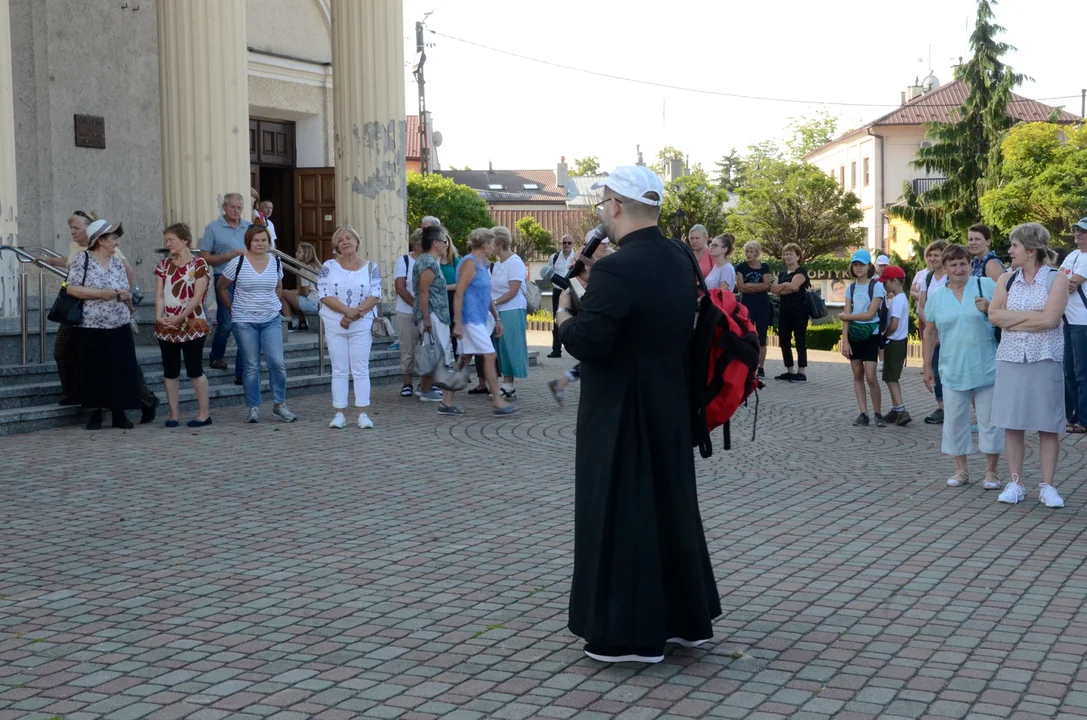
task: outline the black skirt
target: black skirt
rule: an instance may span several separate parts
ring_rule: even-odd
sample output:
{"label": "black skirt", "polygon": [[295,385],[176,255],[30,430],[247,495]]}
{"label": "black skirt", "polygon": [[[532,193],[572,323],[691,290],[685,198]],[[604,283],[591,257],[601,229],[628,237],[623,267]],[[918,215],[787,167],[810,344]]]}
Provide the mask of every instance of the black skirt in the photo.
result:
{"label": "black skirt", "polygon": [[141,407],[140,396],[139,371],[131,327],[127,324],[119,328],[109,329],[73,328],[74,336],[72,340],[78,354],[78,365],[76,369],[76,399],[84,408],[119,410],[137,409]]}

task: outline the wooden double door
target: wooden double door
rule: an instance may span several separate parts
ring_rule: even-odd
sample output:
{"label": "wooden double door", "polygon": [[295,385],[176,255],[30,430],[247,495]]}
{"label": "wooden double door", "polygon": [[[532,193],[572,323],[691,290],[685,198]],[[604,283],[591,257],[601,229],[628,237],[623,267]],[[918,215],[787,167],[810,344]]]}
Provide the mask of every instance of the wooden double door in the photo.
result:
{"label": "wooden double door", "polygon": [[299,244],[305,241],[313,244],[322,261],[331,258],[331,237],[334,230],[335,202],[334,168],[296,168],[296,140],[295,123],[288,121],[257,118],[250,118],[250,141],[251,184],[262,200],[270,200],[274,207],[272,218],[277,234],[277,247],[282,251],[293,255]]}

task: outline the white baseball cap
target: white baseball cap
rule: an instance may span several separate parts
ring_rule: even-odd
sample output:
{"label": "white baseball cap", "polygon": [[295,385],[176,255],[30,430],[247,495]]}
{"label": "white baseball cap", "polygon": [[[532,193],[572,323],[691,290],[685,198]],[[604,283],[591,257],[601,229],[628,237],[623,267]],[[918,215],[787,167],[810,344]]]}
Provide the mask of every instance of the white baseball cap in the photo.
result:
{"label": "white baseball cap", "polygon": [[886,255],[881,254],[877,257],[876,262],[877,265],[890,265],[891,263],[890,258]]}
{"label": "white baseball cap", "polygon": [[[593,184],[592,189],[609,188],[619,195],[652,206],[659,206],[663,203],[664,191],[663,184],[659,176],[647,167],[634,165],[635,166],[620,166],[610,173],[606,180]],[[645,195],[650,192],[657,193],[657,199],[646,198]]]}

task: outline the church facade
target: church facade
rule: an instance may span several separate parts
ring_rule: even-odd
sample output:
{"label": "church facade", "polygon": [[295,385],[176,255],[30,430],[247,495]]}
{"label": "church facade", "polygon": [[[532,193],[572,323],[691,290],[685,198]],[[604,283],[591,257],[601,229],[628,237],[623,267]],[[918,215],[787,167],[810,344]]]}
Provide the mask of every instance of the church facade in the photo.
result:
{"label": "church facade", "polygon": [[[187,221],[198,241],[206,224],[218,216],[221,196],[238,191],[249,202],[251,188],[273,203],[278,248],[291,253],[298,242],[312,242],[327,260],[332,230],[346,223],[360,232],[366,254],[391,278],[392,263],[406,242],[404,27],[401,0],[0,0],[0,237],[3,243],[67,253],[70,241],[67,219],[77,209],[125,224],[122,247],[144,289],[151,288],[164,225]],[[16,316],[18,268],[11,253],[0,253],[0,317]]]}

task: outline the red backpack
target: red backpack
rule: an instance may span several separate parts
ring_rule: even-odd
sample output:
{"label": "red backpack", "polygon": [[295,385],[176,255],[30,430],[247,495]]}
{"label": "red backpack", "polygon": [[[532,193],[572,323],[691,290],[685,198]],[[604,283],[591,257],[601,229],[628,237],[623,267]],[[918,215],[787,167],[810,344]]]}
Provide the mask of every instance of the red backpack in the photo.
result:
{"label": "red backpack", "polygon": [[[759,386],[756,373],[760,351],[759,341],[746,307],[738,303],[734,294],[717,288],[708,289],[692,252],[684,245],[695,271],[701,295],[699,299],[696,323],[691,342],[692,371],[690,393],[692,440],[704,459],[712,455],[710,432],[719,427],[723,428],[724,450],[731,449],[729,422],[735,412]],[[758,398],[756,394],[755,418],[757,423]]]}

